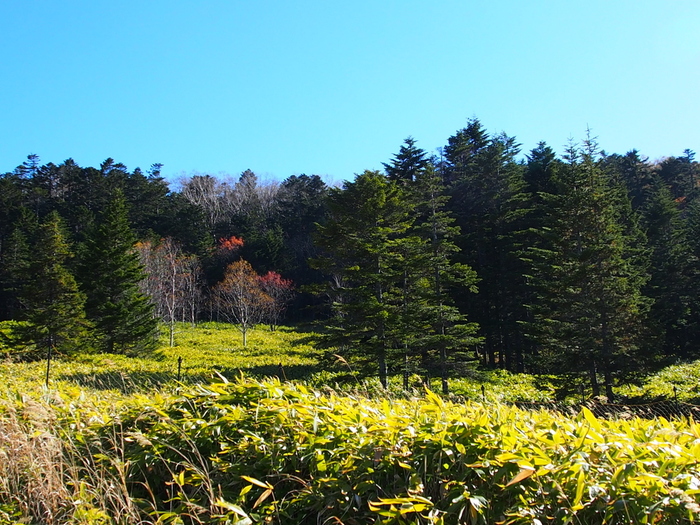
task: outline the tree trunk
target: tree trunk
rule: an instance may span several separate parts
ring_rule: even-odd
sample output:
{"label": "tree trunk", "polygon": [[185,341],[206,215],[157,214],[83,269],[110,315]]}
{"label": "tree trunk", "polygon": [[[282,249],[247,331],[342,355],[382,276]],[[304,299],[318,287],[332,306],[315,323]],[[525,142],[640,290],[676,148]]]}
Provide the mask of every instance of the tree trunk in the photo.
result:
{"label": "tree trunk", "polygon": [[381,348],[379,352],[378,358],[379,372],[380,382],[383,388],[388,389],[388,376],[386,358],[386,352],[385,348]]}
{"label": "tree trunk", "polygon": [[604,372],[604,380],[605,384],[606,396],[609,402],[613,402],[614,395],[612,387],[613,387],[613,382],[612,373],[607,365]]}
{"label": "tree trunk", "polygon": [[447,353],[444,344],[440,347],[440,364],[441,374],[442,392],[445,396],[449,394],[448,376],[447,369],[447,361],[446,363]]}
{"label": "tree trunk", "polygon": [[597,379],[597,373],[595,361],[591,359],[589,367],[589,375],[592,392],[593,397],[597,397],[600,396],[600,386]]}

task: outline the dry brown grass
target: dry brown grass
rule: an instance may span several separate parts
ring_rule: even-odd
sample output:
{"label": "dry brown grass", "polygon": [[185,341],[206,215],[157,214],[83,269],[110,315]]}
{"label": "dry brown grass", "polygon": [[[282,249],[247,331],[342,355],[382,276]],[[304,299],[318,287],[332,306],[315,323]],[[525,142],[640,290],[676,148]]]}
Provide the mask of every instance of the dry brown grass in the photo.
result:
{"label": "dry brown grass", "polygon": [[[87,524],[122,524],[151,523],[147,516],[128,496],[126,481],[126,463],[120,459],[123,449],[116,438],[109,446],[109,450],[98,450],[91,454],[83,454],[80,447],[70,439],[58,435],[55,414],[50,405],[27,399],[12,407],[0,407],[0,524],[20,522],[51,525],[68,523]],[[94,453],[110,458],[109,467],[95,461]]]}

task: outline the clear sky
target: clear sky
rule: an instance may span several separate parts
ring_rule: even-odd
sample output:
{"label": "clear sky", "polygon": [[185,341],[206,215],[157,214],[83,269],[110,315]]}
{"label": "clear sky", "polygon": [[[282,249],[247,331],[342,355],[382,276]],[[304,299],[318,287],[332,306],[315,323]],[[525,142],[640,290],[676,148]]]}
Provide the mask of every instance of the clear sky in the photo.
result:
{"label": "clear sky", "polygon": [[605,151],[623,153],[634,148],[652,159],[681,154],[687,147],[700,153],[700,1],[694,0],[178,0],[1,0],[0,11],[0,172],[10,171],[33,152],[45,163],[73,158],[81,166],[97,166],[109,156],[133,169],[160,162],[168,179],[192,172],[235,175],[248,168],[262,176],[282,179],[293,174],[319,174],[337,182],[365,169],[381,169],[410,134],[421,148],[433,152],[474,116],[491,132],[515,135],[526,153],[543,139],[559,153],[569,138],[581,139],[589,126]]}

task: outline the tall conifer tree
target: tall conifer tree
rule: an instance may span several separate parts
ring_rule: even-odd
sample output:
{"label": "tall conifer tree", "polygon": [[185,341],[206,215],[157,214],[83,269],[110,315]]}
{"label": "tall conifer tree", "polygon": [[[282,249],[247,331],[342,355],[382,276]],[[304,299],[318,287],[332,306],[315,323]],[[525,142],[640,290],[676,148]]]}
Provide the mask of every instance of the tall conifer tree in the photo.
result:
{"label": "tall conifer tree", "polygon": [[407,275],[411,276],[413,284],[411,302],[407,309],[410,332],[414,334],[414,345],[421,351],[425,367],[429,366],[426,358],[430,359],[435,353],[443,394],[448,394],[448,378],[466,362],[474,360],[469,354],[480,340],[477,336],[478,323],[468,321],[467,316],[458,310],[451,295],[470,296],[477,291],[476,284],[478,280],[476,272],[468,265],[455,262],[455,256],[460,251],[455,242],[459,234],[459,228],[446,206],[448,200],[442,180],[431,163],[418,173],[412,191],[415,202],[416,219],[410,233],[418,239],[418,248],[414,261],[407,261]]}
{"label": "tall conifer tree", "polygon": [[531,280],[537,291],[537,296],[531,306],[534,317],[528,328],[539,344],[541,361],[550,371],[587,377],[594,396],[601,393],[601,376],[606,395],[612,396],[615,376],[630,366],[641,362],[643,355],[641,345],[649,302],[640,291],[647,277],[635,258],[627,227],[623,224],[619,202],[620,197],[601,169],[594,141],[588,139],[582,151],[572,145],[566,156],[567,163],[560,172],[558,193],[544,196],[550,218],[540,231],[544,241],[529,251],[533,262]]}
{"label": "tall conifer tree", "polygon": [[686,231],[677,204],[672,197],[670,189],[659,177],[655,177],[648,191],[642,213],[642,218],[651,251],[651,277],[645,288],[647,295],[654,300],[651,312],[653,321],[659,326],[663,340],[663,349],[666,354],[687,358],[694,355],[693,347],[697,345],[697,334],[688,329],[695,323],[693,305],[697,301],[692,278],[693,274],[694,258],[686,237]]}
{"label": "tall conifer tree", "polygon": [[395,349],[401,308],[400,292],[396,282],[401,270],[397,260],[401,251],[398,247],[411,222],[401,189],[377,171],[365,171],[352,182],[346,182],[342,189],[332,189],[328,201],[329,219],[318,228],[317,242],[325,253],[315,261],[315,265],[333,278],[326,292],[332,299],[335,316],[330,344],[358,352],[377,366],[382,386],[388,386],[389,361]]}
{"label": "tall conifer tree", "polygon": [[129,224],[125,200],[121,191],[116,190],[113,199],[94,228],[89,232],[80,252],[79,274],[81,287],[87,297],[86,310],[88,317],[94,324],[102,349],[108,352],[122,352],[151,348],[154,343],[157,322],[153,315],[153,306],[139,288],[138,284],[145,276],[137,253],[134,248],[136,240]]}
{"label": "tall conifer tree", "polygon": [[51,212],[38,229],[35,241],[31,247],[25,268],[26,274],[20,296],[22,305],[26,310],[25,316],[27,324],[17,326],[15,333],[21,343],[33,345],[36,349],[45,352],[50,356],[52,352],[67,354],[74,353],[84,348],[88,340],[88,324],[85,317],[84,306],[85,298],[67,267],[69,260],[73,255],[67,243],[62,221],[57,212]]}

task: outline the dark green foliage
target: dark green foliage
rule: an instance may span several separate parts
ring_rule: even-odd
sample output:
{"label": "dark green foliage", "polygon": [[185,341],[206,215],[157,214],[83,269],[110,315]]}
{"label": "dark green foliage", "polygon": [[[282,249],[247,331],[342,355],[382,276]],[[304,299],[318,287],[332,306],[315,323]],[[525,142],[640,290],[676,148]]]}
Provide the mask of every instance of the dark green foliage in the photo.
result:
{"label": "dark green foliage", "polygon": [[317,240],[322,252],[316,263],[331,279],[324,291],[331,301],[334,313],[333,326],[328,343],[339,347],[342,353],[354,353],[369,359],[378,369],[382,385],[386,386],[390,370],[403,370],[405,385],[410,373],[437,374],[442,378],[443,391],[447,391],[447,378],[469,359],[466,354],[476,342],[476,325],[467,321],[454,305],[448,293],[474,291],[476,276],[471,268],[453,263],[452,257],[458,250],[453,241],[457,231],[445,208],[445,197],[440,179],[431,165],[427,165],[408,179],[396,183],[375,172],[366,171],[340,190],[331,190],[328,203],[329,218],[319,229]]}
{"label": "dark green foliage", "polygon": [[668,187],[660,178],[656,177],[651,183],[642,213],[642,217],[651,253],[651,277],[645,288],[646,294],[654,300],[651,312],[653,321],[658,324],[663,340],[663,350],[666,354],[688,358],[697,352],[697,333],[688,327],[695,322],[692,306],[697,300],[694,296],[692,273],[692,256],[678,207]]}
{"label": "dark green foliage", "polygon": [[411,256],[404,260],[405,331],[411,338],[407,347],[419,350],[422,360],[422,368],[429,371],[438,369],[444,395],[448,393],[448,377],[458,375],[463,371],[460,367],[474,358],[468,354],[480,340],[476,336],[479,324],[467,321],[467,317],[455,306],[454,295],[473,297],[478,279],[475,271],[467,265],[456,263],[454,259],[459,250],[455,242],[459,234],[459,228],[454,225],[455,220],[447,210],[446,205],[448,200],[442,180],[431,163],[416,174],[411,194],[415,204],[414,212],[415,220],[409,233],[413,236]]}
{"label": "dark green foliage", "polygon": [[138,284],[145,276],[134,246],[136,239],[129,225],[127,210],[123,194],[117,189],[113,200],[106,208],[99,221],[89,232],[80,252],[79,276],[81,288],[87,297],[86,306],[87,316],[94,324],[101,349],[108,352],[125,352],[153,347],[156,321],[153,315],[153,308],[148,299],[139,291]]}
{"label": "dark green foliage", "polygon": [[653,166],[649,164],[648,159],[641,156],[637,150],[632,150],[623,156],[614,154],[607,156],[602,159],[603,164],[608,171],[624,183],[633,207],[635,210],[639,209],[643,206],[654,178]]}
{"label": "dark green foliage", "polygon": [[85,349],[89,341],[88,335],[89,325],[85,318],[84,307],[85,298],[67,267],[72,254],[67,243],[62,221],[57,212],[52,212],[39,227],[35,240],[26,256],[26,260],[16,272],[24,276],[24,282],[20,292],[20,301],[26,313],[24,318],[27,322],[16,326],[14,333],[15,342],[26,347],[31,351],[56,352],[63,354],[72,354]]}
{"label": "dark green foliage", "polygon": [[[64,261],[67,269],[79,268],[90,316],[98,322],[102,348],[123,351],[148,343],[153,326],[141,300],[131,293],[139,275],[125,255],[136,238],[157,243],[168,236],[201,258],[209,287],[220,279],[226,265],[243,256],[260,273],[275,271],[308,290],[325,282],[322,270],[335,282],[323,293],[339,301],[334,305],[304,291],[288,310],[292,320],[324,319],[332,309],[335,327],[352,326],[353,336],[338,343],[367,356],[389,374],[399,371],[444,377],[464,372],[476,348],[483,365],[518,371],[562,371],[584,362],[584,346],[599,348],[605,338],[615,357],[595,366],[608,385],[653,362],[660,352],[673,359],[700,355],[700,200],[698,194],[700,167],[692,150],[653,163],[634,149],[625,154],[596,154],[591,140],[582,152],[571,148],[564,162],[543,142],[522,161],[517,142],[505,134],[491,135],[475,117],[448,139],[439,159],[430,157],[410,136],[384,166],[386,176],[364,174],[343,190],[330,190],[318,176],[295,175],[282,182],[262,182],[248,169],[235,181],[197,174],[182,182],[179,191],[170,191],[157,163],[145,172],[108,159],[98,167],[81,167],[72,160],[42,165],[35,154],[0,180],[0,319],[18,319],[30,312],[19,303],[21,291],[36,278],[26,272],[41,224],[56,210],[66,223],[66,235],[84,248],[74,262]],[[133,231],[134,237],[105,229],[106,210],[120,191],[127,211],[119,226]],[[242,237],[244,244],[222,256],[217,241]],[[108,283],[132,283],[118,292],[106,292]],[[595,294],[610,303],[608,310],[595,307]],[[605,325],[610,336],[591,335]],[[621,320],[613,328],[601,315]],[[593,327],[585,338],[582,330],[586,323]],[[314,243],[316,225],[322,230]]]}
{"label": "dark green foliage", "polygon": [[451,197],[449,208],[457,219],[462,236],[457,243],[462,250],[459,260],[475,270],[480,280],[480,293],[476,296],[461,296],[457,303],[461,310],[480,326],[484,341],[484,359],[490,366],[499,366],[515,371],[522,371],[524,367],[524,339],[520,323],[525,318],[523,264],[517,256],[516,233],[523,228],[522,219],[526,212],[526,197],[524,193],[523,166],[514,160],[520,149],[514,138],[503,135],[490,138],[477,120],[472,120],[467,127],[451,137],[445,151],[447,162],[445,179],[450,181],[449,190]]}
{"label": "dark green foliage", "polygon": [[366,171],[351,182],[346,182],[341,189],[332,189],[328,198],[329,220],[318,228],[317,242],[324,252],[316,261],[316,266],[332,278],[326,290],[333,306],[335,323],[329,343],[365,355],[377,367],[382,385],[387,386],[388,360],[392,351],[392,332],[399,328],[398,320],[400,300],[397,296],[396,281],[399,270],[397,263],[398,248],[411,222],[401,191],[395,183],[387,181],[380,172]]}
{"label": "dark green foliage", "polygon": [[469,178],[479,171],[483,163],[482,151],[490,144],[488,134],[478,119],[469,119],[467,126],[448,139],[448,144],[443,148],[444,162],[442,169],[443,176],[448,183],[453,183],[462,179]]}
{"label": "dark green foliage", "polygon": [[307,260],[317,254],[312,237],[317,223],[322,223],[326,215],[326,198],[329,190],[327,186],[318,175],[307,176],[303,174],[298,176],[292,176],[284,180],[280,186],[276,199],[278,219],[283,232],[286,273],[296,282],[302,284],[306,284],[318,281],[318,275],[309,271]]}
{"label": "dark green foliage", "polygon": [[582,151],[573,146],[568,150],[567,163],[559,173],[557,194],[542,195],[549,210],[548,220],[540,228],[542,242],[528,250],[532,265],[531,282],[537,292],[531,305],[533,318],[529,325],[530,333],[538,343],[540,365],[549,371],[587,377],[594,395],[600,395],[598,375],[602,375],[607,395],[611,397],[614,377],[631,367],[640,367],[644,361],[643,346],[649,301],[640,293],[647,278],[630,242],[633,237],[624,223],[619,194],[600,168],[593,140],[587,140]]}
{"label": "dark green foliage", "polygon": [[16,319],[21,317],[23,308],[20,303],[19,296],[22,288],[32,276],[28,270],[30,254],[30,243],[38,231],[38,222],[35,215],[25,208],[20,208],[20,218],[14,223],[12,232],[3,242],[0,254],[0,294],[3,319]]}
{"label": "dark green foliage", "polygon": [[700,180],[700,165],[695,160],[695,154],[692,150],[686,149],[681,157],[669,157],[663,160],[659,165],[658,173],[664,182],[669,185],[673,197],[683,203],[688,203],[697,197],[698,191],[698,183]]}
{"label": "dark green foliage", "polygon": [[290,319],[296,321],[309,319],[318,314],[322,308],[313,294],[304,291],[307,286],[319,284],[323,281],[323,274],[309,265],[308,260],[318,256],[318,248],[314,243],[313,236],[317,223],[324,223],[327,211],[326,202],[328,187],[318,175],[301,175],[289,176],[281,183],[275,197],[273,216],[277,238],[282,240],[279,248],[279,266],[272,269],[290,279],[301,289],[301,293],[296,294],[294,303],[288,311]]}
{"label": "dark green foliage", "polygon": [[389,164],[384,163],[385,170],[388,178],[400,184],[409,184],[415,181],[419,174],[427,167],[429,162],[425,151],[415,146],[416,141],[411,137],[407,137],[399,151]]}

